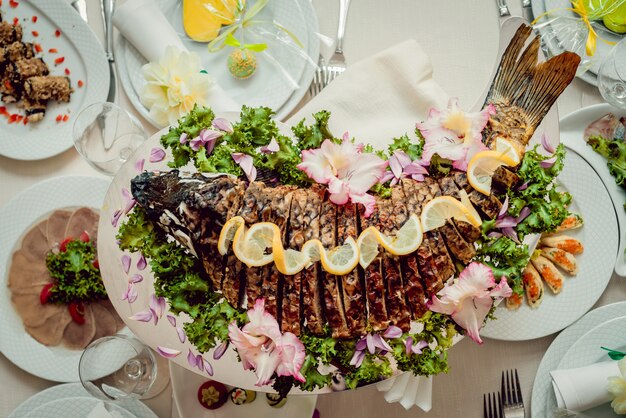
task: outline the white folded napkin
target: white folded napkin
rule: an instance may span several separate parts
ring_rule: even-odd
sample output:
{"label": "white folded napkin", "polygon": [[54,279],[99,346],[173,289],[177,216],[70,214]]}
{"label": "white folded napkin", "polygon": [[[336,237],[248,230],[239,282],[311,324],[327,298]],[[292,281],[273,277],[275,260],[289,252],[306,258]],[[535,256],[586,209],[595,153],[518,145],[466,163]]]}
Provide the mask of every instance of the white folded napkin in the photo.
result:
{"label": "white folded napkin", "polygon": [[[305,117],[310,121],[313,113],[325,109],[331,112],[329,126],[336,136],[341,136],[346,131],[359,142],[370,143],[378,148],[386,148],[393,138],[408,133],[412,138],[416,123],[425,120],[431,107],[444,108],[447,104],[448,96],[432,77],[433,72],[429,57],[415,40],[407,40],[362,61],[350,65],[344,73],[330,84],[319,94],[295,114],[287,123],[294,124]],[[426,412],[432,408],[432,378],[417,377],[409,373],[405,373],[380,383],[377,387],[378,391],[386,392],[384,396],[388,402],[399,402],[406,410],[416,405]]]}
{"label": "white folded napkin", "polygon": [[[173,46],[183,51],[188,51],[173,27],[153,0],[127,0],[115,8],[112,20],[114,25],[119,31],[142,55],[149,62],[159,61],[168,46]],[[208,102],[215,112],[239,111],[241,106],[232,99],[218,84],[214,83],[209,93]]]}
{"label": "white folded napkin", "polygon": [[607,391],[608,378],[612,376],[621,376],[617,361],[607,361],[579,368],[571,369],[557,370],[550,372],[554,391],[558,407],[574,411],[583,411],[611,401],[611,394]]}
{"label": "white folded napkin", "polygon": [[90,412],[85,418],[123,418],[118,412],[114,411],[108,411],[105,406],[103,402],[99,402]]}

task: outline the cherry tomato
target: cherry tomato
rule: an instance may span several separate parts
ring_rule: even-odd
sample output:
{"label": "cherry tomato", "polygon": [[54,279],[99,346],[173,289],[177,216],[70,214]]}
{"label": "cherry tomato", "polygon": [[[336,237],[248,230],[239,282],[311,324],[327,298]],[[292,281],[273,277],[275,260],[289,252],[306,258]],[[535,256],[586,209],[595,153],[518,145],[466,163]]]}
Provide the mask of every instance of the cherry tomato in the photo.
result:
{"label": "cherry tomato", "polygon": [[68,309],[73,321],[82,326],[85,322],[84,311],[84,306],[82,302],[72,302],[68,305]]}
{"label": "cherry tomato", "polygon": [[46,304],[48,301],[51,295],[51,290],[54,285],[54,283],[47,283],[42,289],[40,295],[40,301],[42,305]]}
{"label": "cherry tomato", "polygon": [[59,247],[59,251],[61,252],[65,252],[67,249],[67,245],[72,239],[71,237],[67,237],[60,243]]}

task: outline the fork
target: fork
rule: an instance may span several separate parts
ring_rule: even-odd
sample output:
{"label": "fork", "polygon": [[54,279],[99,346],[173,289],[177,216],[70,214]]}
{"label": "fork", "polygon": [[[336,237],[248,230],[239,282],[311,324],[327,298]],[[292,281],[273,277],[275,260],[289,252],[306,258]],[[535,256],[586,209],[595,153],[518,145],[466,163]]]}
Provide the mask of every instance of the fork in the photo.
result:
{"label": "fork", "polygon": [[499,13],[500,17],[509,16],[510,14],[510,12],[506,3],[506,0],[496,0],[499,11]]}
{"label": "fork", "polygon": [[311,83],[309,89],[309,93],[311,97],[313,97],[320,93],[322,89],[326,86],[326,66],[325,61],[322,55],[320,54],[316,69]]}
{"label": "fork", "polygon": [[502,372],[501,389],[502,401],[504,408],[504,418],[524,418],[525,412],[517,369]]}
{"label": "fork", "polygon": [[350,4],[350,0],[340,0],[338,29],[337,34],[337,43],[335,51],[331,57],[326,68],[326,84],[329,83],[346,70],[346,61],[343,52],[343,40],[345,32],[348,11]]}
{"label": "fork", "polygon": [[502,400],[501,396],[499,392],[495,393],[484,394],[483,399],[483,404],[484,418],[504,418],[502,404]]}

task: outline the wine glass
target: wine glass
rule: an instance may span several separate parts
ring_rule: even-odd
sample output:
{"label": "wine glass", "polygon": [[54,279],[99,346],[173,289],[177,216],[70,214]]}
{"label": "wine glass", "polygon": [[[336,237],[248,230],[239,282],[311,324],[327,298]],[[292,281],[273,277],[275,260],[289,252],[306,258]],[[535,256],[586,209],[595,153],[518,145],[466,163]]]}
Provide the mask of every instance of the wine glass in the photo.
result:
{"label": "wine glass", "polygon": [[115,401],[123,401],[135,398],[147,399],[159,393],[164,387],[156,387],[155,382],[157,378],[157,360],[150,348],[146,346],[137,339],[123,335],[117,335],[100,338],[88,345],[82,354],[79,363],[79,377],[84,388],[93,396],[102,400]]}
{"label": "wine glass", "polygon": [[614,106],[622,109],[626,109],[626,37],[611,49],[610,53],[606,56],[601,65],[598,74],[598,88],[603,98],[609,103]]}
{"label": "wine glass", "polygon": [[142,125],[136,118],[120,107],[112,103],[105,102],[103,103],[95,103],[82,110],[75,119],[72,135],[75,147],[78,151],[93,168],[107,175],[113,176],[147,138]]}

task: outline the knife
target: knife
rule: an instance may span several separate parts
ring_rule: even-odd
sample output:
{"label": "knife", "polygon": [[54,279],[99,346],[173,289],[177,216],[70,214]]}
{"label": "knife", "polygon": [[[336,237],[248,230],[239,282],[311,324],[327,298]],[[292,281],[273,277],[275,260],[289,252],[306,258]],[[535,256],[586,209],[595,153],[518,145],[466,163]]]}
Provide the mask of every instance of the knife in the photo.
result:
{"label": "knife", "polygon": [[87,13],[86,0],[75,0],[71,2],[71,6],[77,11],[84,22],[88,23],[88,17]]}
{"label": "knife", "polygon": [[114,69],[113,35],[112,17],[114,5],[114,0],[101,0],[102,15],[105,35],[105,54],[109,63],[110,75],[110,80],[109,91],[107,97],[107,102],[114,102],[116,93],[116,79]]}

